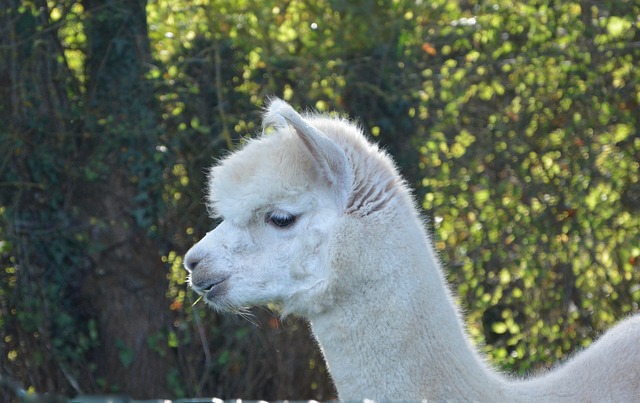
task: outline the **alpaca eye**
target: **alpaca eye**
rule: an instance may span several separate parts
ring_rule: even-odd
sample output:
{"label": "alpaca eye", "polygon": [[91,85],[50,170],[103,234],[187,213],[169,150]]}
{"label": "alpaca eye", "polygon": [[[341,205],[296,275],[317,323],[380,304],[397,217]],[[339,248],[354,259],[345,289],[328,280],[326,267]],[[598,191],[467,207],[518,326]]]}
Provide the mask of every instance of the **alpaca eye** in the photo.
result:
{"label": "alpaca eye", "polygon": [[297,217],[291,214],[280,212],[275,212],[267,215],[267,221],[277,227],[281,228],[285,228],[291,226],[295,222]]}

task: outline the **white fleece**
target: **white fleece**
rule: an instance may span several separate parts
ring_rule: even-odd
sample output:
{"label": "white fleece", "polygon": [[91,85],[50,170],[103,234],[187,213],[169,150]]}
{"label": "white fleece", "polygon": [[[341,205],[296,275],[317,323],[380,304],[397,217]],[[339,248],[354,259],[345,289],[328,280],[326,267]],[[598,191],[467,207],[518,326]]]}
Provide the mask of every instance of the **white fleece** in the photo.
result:
{"label": "white fleece", "polygon": [[315,114],[298,115],[284,100],[272,100],[263,120],[264,134],[221,161],[210,172],[208,203],[211,213],[224,221],[190,250],[184,259],[192,287],[216,310],[242,312],[247,306],[278,303],[285,313],[307,317],[325,357],[341,399],[464,401],[514,402],[519,401],[567,402],[640,401],[640,314],[622,321],[587,349],[545,375],[516,381],[494,371],[471,345],[412,196],[390,157],[366,139],[359,128],[345,119]]}

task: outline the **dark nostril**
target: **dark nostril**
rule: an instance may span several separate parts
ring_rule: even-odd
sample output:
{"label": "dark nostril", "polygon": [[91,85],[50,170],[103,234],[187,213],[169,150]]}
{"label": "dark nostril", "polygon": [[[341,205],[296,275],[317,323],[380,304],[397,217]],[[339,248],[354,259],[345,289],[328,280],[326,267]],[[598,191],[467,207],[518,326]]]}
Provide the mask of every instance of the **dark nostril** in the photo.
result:
{"label": "dark nostril", "polygon": [[191,273],[196,269],[200,261],[200,259],[194,256],[185,256],[184,266],[187,271]]}

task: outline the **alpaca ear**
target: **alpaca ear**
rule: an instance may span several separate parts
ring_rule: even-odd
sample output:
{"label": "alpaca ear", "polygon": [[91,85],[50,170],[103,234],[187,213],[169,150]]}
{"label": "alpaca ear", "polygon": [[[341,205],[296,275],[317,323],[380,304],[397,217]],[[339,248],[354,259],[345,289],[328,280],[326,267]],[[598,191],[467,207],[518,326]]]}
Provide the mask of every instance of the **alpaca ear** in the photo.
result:
{"label": "alpaca ear", "polygon": [[345,152],[340,146],[296,112],[287,102],[277,98],[270,101],[263,119],[263,130],[269,127],[285,127],[289,125],[300,138],[311,156],[317,170],[336,192],[336,195],[341,206],[345,209],[353,185],[354,175]]}

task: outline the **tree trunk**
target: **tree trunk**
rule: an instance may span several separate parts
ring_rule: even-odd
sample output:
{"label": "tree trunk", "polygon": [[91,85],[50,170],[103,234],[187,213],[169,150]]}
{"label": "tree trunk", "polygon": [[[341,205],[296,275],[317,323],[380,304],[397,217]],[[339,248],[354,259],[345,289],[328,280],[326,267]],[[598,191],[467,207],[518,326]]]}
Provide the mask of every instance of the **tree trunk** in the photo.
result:
{"label": "tree trunk", "polygon": [[144,76],[150,58],[145,9],[146,2],[133,0],[85,0],[83,4],[87,13],[85,29],[88,42],[87,69],[87,127],[98,155],[104,157],[103,166],[96,166],[97,175],[105,180],[93,184],[92,189],[80,202],[93,226],[90,245],[102,245],[93,255],[96,266],[84,285],[84,297],[91,301],[101,337],[101,350],[98,358],[99,372],[111,390],[129,394],[136,398],[159,398],[168,396],[167,376],[173,361],[165,339],[172,323],[166,297],[167,281],[165,268],[160,259],[160,248],[153,236],[158,219],[157,207],[160,203],[161,167],[153,163],[157,130],[152,104],[152,91]]}

